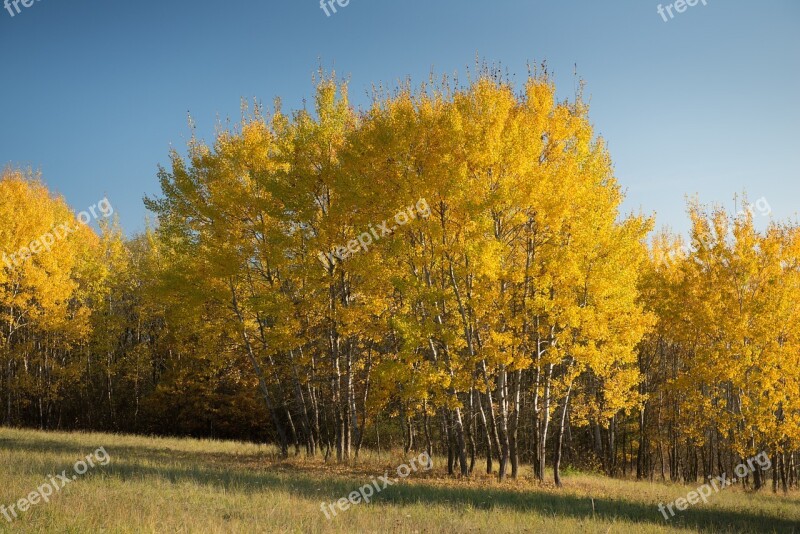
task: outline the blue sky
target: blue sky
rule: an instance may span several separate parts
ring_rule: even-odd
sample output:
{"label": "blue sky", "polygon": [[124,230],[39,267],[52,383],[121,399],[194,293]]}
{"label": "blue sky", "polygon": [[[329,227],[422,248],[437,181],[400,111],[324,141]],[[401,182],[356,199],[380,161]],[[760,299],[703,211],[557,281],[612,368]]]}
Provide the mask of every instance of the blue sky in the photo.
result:
{"label": "blue sky", "polygon": [[685,195],[696,194],[705,202],[719,201],[732,208],[734,194],[746,190],[752,200],[766,198],[776,219],[794,218],[800,205],[800,3],[796,0],[706,0],[665,22],[658,13],[656,0],[571,1],[355,0],[328,18],[315,0],[159,0],[39,0],[13,17],[3,8],[0,14],[0,164],[40,168],[47,183],[79,211],[108,195],[128,234],[143,230],[146,212],[140,198],[158,193],[157,165],[166,163],[171,145],[182,150],[188,137],[187,112],[192,114],[201,137],[211,140],[218,119],[239,120],[241,98],[258,99],[267,104],[280,95],[286,109],[297,109],[312,93],[311,77],[320,65],[350,79],[355,104],[364,103],[372,82],[392,83],[408,76],[420,82],[431,72],[463,72],[478,56],[504,65],[522,82],[528,62],[547,61],[563,98],[575,94],[574,65],[586,82],[594,127],[608,141],[619,181],[628,192],[624,209],[656,214],[658,224],[686,231]]}

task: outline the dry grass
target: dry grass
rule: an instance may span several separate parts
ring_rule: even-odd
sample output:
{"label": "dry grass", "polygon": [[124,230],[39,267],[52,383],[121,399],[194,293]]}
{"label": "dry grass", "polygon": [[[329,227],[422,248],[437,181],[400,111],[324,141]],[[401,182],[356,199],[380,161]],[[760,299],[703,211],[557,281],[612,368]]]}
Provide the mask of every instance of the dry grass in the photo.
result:
{"label": "dry grass", "polygon": [[430,472],[419,472],[379,493],[373,503],[355,505],[328,521],[320,509],[321,503],[335,501],[406,461],[400,454],[367,452],[359,462],[344,466],[325,465],[321,459],[294,458],[279,462],[272,447],[244,443],[181,439],[168,439],[89,433],[48,433],[0,428],[0,464],[2,468],[0,504],[12,504],[45,482],[48,475],[71,469],[73,464],[102,445],[111,457],[110,465],[94,468],[54,496],[50,502],[37,504],[11,524],[0,515],[0,530],[18,532],[470,532],[622,532],[626,534],[660,532],[800,532],[800,494],[784,496],[763,492],[754,495],[732,487],[712,496],[708,504],[695,506],[666,523],[656,505],[685,495],[694,487],[613,479],[587,474],[568,474],[561,491],[525,478],[500,484],[492,477],[478,475],[466,481],[445,477],[439,466]]}

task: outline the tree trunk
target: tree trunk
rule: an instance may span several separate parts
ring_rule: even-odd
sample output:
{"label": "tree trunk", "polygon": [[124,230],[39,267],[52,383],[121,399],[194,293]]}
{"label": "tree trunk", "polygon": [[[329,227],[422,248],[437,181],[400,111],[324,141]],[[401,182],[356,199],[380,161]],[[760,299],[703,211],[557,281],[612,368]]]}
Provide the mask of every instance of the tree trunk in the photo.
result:
{"label": "tree trunk", "polygon": [[492,443],[489,426],[488,425],[480,394],[477,390],[473,390],[478,408],[482,426],[484,430],[484,436],[486,447],[486,473],[491,474],[493,470],[493,460]]}
{"label": "tree trunk", "polygon": [[230,286],[233,310],[240,321],[241,333],[248,357],[252,365],[260,386],[267,408],[271,415],[278,434],[281,453],[281,457],[285,458],[288,457],[288,441],[286,433],[270,394],[266,381],[251,344],[242,312],[239,307],[235,289],[232,280]]}
{"label": "tree trunk", "polygon": [[509,450],[508,411],[508,401],[507,372],[506,367],[502,365],[498,374],[498,388],[500,416],[501,456],[499,468],[498,478],[501,482],[505,478],[509,457]]}
{"label": "tree trunk", "polygon": [[545,378],[544,391],[542,403],[544,405],[535,413],[535,424],[537,428],[536,439],[536,450],[535,475],[538,480],[544,481],[546,460],[546,442],[549,428],[550,416],[551,388],[553,369],[553,364],[548,364],[548,370]]}
{"label": "tree trunk", "polygon": [[521,407],[520,403],[522,375],[522,369],[515,371],[513,380],[512,395],[513,412],[511,418],[510,443],[511,475],[514,480],[518,477],[519,465],[518,431],[519,425]]}
{"label": "tree trunk", "polygon": [[567,416],[572,385],[571,384],[567,391],[562,408],[560,421],[559,422],[556,438],[554,456],[554,482],[557,487],[561,487],[560,469],[561,463],[563,439],[565,424]]}

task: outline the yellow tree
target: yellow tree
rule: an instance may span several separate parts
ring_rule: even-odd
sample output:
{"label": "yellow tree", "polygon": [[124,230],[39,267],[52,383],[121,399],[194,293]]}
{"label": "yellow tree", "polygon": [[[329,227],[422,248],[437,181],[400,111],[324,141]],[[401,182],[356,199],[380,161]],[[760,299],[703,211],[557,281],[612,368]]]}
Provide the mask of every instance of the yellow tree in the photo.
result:
{"label": "yellow tree", "polygon": [[[794,392],[798,386],[795,373],[785,371],[794,368],[797,362],[797,310],[793,303],[796,293],[796,231],[788,226],[771,225],[763,234],[755,229],[752,211],[732,216],[719,208],[708,213],[696,202],[691,207],[693,251],[684,265],[685,277],[683,292],[685,308],[681,316],[683,327],[678,332],[688,356],[680,362],[680,372],[675,374],[673,384],[680,393],[678,432],[687,440],[688,446],[703,449],[703,475],[710,475],[715,464],[732,469],[738,460],[765,450],[782,451],[791,432],[785,422],[797,412]],[[754,474],[756,488],[764,484],[757,470]],[[723,460],[720,444],[732,452]],[[715,463],[713,443],[716,437],[718,450]]]}
{"label": "yellow tree", "polygon": [[72,357],[72,350],[86,342],[90,331],[86,291],[98,273],[92,271],[92,258],[99,248],[97,236],[86,226],[78,221],[63,199],[52,196],[36,174],[7,168],[0,179],[0,243],[3,264],[0,268],[0,321],[2,325],[2,357],[6,403],[5,417],[7,425],[15,422],[14,406],[20,419],[29,408],[35,409],[40,426],[49,426],[57,415],[53,412],[75,382],[79,366]]}

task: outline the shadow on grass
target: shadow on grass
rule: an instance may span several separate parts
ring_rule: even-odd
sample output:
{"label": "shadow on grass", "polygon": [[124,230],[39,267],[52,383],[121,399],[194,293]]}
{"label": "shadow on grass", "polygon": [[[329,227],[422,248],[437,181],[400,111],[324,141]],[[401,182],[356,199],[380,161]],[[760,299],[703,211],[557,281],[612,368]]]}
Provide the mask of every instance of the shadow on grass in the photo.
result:
{"label": "shadow on grass", "polygon": [[[468,487],[445,487],[425,484],[424,479],[411,484],[392,485],[375,494],[372,499],[373,503],[398,506],[417,504],[446,506],[456,510],[511,510],[519,512],[534,512],[539,515],[588,520],[593,518],[608,521],[621,520],[671,527],[693,528],[703,532],[800,533],[800,522],[753,513],[692,507],[666,522],[656,506],[608,498],[594,498],[594,512],[591,499],[532,488],[526,491]],[[254,493],[266,490],[282,491],[319,503],[332,503],[371,482],[369,476],[361,479],[356,476],[313,478],[313,472],[284,465],[263,465],[269,454],[243,455],[172,450],[163,448],[142,446],[110,446],[105,448],[113,460],[110,464],[91,471],[86,477],[104,476],[137,481],[151,477],[178,483],[188,482],[234,492]],[[69,454],[78,460],[95,449],[51,439],[31,440],[0,438],[0,450]],[[257,469],[241,464],[248,460],[263,462]],[[157,464],[162,460],[168,464],[161,468],[140,463]],[[184,468],[175,462],[191,465]]]}

